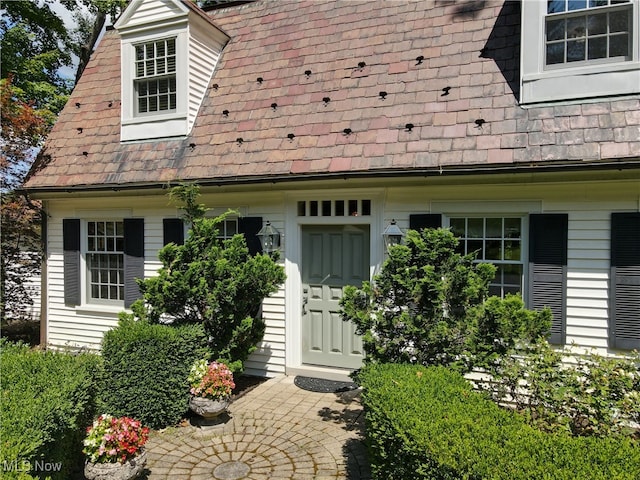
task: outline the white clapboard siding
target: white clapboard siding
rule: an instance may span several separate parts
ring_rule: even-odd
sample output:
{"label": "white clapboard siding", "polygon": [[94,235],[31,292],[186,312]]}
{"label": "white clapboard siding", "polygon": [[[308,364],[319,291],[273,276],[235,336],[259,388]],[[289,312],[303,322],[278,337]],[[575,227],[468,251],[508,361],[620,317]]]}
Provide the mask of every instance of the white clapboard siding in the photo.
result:
{"label": "white clapboard siding", "polygon": [[[286,366],[285,315],[285,293],[283,285],[278,291],[263,301],[262,311],[266,326],[265,336],[255,352],[248,358],[245,367],[247,374],[265,376],[273,376],[285,373]],[[269,204],[261,205],[259,209],[249,209],[247,216],[258,216],[263,218],[263,222],[269,221],[280,232],[285,232],[284,217],[284,205],[280,202]],[[281,238],[281,252],[284,248],[284,238]]]}
{"label": "white clapboard siding", "polygon": [[207,25],[200,27],[196,24],[191,24],[189,28],[189,86],[188,109],[188,131],[190,131],[195,121],[209,83],[223,47],[227,39],[225,35],[218,31],[211,25]]}
{"label": "white clapboard siding", "polygon": [[[608,342],[609,289],[610,247],[610,230],[609,221],[611,209],[604,210],[602,203],[584,202],[569,202],[558,207],[569,213],[567,295],[567,312],[566,341],[568,345],[574,343],[587,348],[606,349]],[[613,210],[620,204],[605,205]]]}

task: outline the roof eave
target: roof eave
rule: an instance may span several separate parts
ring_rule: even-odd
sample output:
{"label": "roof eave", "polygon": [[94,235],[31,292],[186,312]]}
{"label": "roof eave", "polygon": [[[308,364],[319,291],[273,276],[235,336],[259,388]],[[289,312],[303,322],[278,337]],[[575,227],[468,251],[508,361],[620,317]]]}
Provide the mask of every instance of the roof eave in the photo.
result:
{"label": "roof eave", "polygon": [[[195,182],[202,186],[218,186],[286,183],[338,179],[359,179],[417,177],[442,177],[447,176],[516,174],[539,173],[564,173],[584,171],[621,170],[640,169],[640,157],[613,159],[590,162],[581,161],[577,162],[553,162],[503,165],[493,164],[467,166],[463,165],[404,169],[381,169],[361,171],[326,172],[305,173],[295,174],[291,173],[272,175],[194,179],[184,180]],[[159,189],[167,189],[183,181],[177,179],[169,182],[140,182],[121,184],[108,184],[61,186],[52,186],[24,188],[20,191],[37,199],[41,194],[54,193],[102,192],[115,191]]]}

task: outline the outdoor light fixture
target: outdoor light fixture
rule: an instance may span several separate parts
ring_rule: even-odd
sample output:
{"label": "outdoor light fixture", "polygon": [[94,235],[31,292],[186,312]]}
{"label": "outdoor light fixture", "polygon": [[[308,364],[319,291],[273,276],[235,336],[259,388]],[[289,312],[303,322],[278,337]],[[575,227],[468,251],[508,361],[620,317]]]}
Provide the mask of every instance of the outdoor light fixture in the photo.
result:
{"label": "outdoor light fixture", "polygon": [[267,221],[260,231],[256,234],[260,240],[263,252],[268,253],[268,254],[279,249],[280,243],[280,232]]}
{"label": "outdoor light fixture", "polygon": [[389,251],[390,246],[400,244],[404,235],[403,231],[397,226],[395,219],[393,219],[386,227],[382,233],[387,251]]}

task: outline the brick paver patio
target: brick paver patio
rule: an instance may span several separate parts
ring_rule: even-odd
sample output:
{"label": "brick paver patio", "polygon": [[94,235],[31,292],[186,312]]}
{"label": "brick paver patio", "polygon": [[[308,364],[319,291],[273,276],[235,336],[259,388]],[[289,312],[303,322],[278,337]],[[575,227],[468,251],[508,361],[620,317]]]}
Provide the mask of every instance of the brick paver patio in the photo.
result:
{"label": "brick paver patio", "polygon": [[279,479],[319,480],[331,479],[366,480],[371,479],[363,438],[362,409],[357,391],[341,393],[316,393],[303,390],[294,385],[294,377],[280,376],[262,383],[231,404],[227,421],[221,426],[196,426],[192,424],[153,433],[147,444],[148,459],[147,464],[147,480],[221,480],[252,479],[256,480]]}

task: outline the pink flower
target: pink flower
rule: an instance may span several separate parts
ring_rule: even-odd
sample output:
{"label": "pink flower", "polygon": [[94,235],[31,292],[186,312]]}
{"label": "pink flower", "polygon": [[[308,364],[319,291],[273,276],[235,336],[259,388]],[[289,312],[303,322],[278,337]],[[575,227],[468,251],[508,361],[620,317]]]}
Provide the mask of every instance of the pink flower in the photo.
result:
{"label": "pink flower", "polygon": [[84,442],[85,447],[83,451],[89,456],[92,462],[113,462],[118,461],[123,462],[137,455],[148,439],[149,429],[136,420],[126,417],[115,418],[107,415],[99,417],[92,427],[88,429],[87,437]]}

